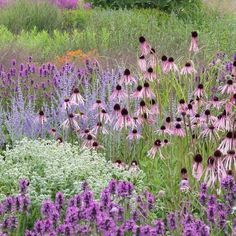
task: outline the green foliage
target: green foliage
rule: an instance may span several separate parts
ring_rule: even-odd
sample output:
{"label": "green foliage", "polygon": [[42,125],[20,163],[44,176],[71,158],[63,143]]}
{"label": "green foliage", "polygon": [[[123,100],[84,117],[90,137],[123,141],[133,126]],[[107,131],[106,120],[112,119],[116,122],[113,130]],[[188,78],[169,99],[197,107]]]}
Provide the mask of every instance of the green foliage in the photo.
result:
{"label": "green foliage", "polygon": [[0,199],[4,199],[5,195],[15,194],[18,190],[18,180],[21,178],[27,178],[30,182],[30,195],[34,204],[38,204],[44,199],[50,198],[55,196],[56,192],[61,191],[68,197],[80,191],[81,183],[86,180],[97,196],[100,192],[107,184],[113,178],[128,180],[134,182],[137,187],[141,189],[143,186],[143,179],[144,175],[142,171],[134,173],[127,170],[122,170],[115,168],[111,162],[107,162],[105,158],[101,155],[91,151],[81,149],[76,145],[72,146],[66,143],[62,144],[48,141],[28,140],[25,139],[17,143],[13,149],[7,149],[0,158]]}
{"label": "green foliage", "polygon": [[37,28],[27,31],[23,31],[17,35],[13,35],[6,27],[0,27],[0,49],[10,42],[14,41],[14,46],[12,50],[17,51],[15,48],[23,50],[27,53],[26,58],[30,53],[37,61],[54,60],[56,56],[63,55],[70,50],[82,49],[85,52],[96,48],[100,55],[115,58],[121,60],[125,60],[132,55],[131,61],[137,62],[133,53],[137,51],[138,45],[138,39],[140,35],[144,35],[152,44],[156,48],[159,55],[166,54],[175,57],[188,57],[186,50],[189,44],[190,36],[191,31],[196,30],[199,32],[199,40],[200,46],[204,48],[207,53],[201,54],[202,60],[206,57],[210,57],[218,51],[222,51],[233,54],[236,47],[236,41],[231,39],[236,37],[236,33],[235,24],[236,20],[234,16],[222,16],[211,10],[205,9],[191,9],[181,12],[178,17],[173,13],[169,15],[158,10],[154,9],[116,10],[97,10],[87,11],[79,10],[64,12],[62,28],[67,30],[62,32],[60,28],[49,33],[46,30],[39,32]]}
{"label": "green foliage", "polygon": [[134,8],[158,8],[165,11],[170,12],[173,10],[178,10],[186,6],[191,5],[195,5],[200,6],[201,1],[199,0],[93,0],[91,1],[94,6],[96,6],[106,8],[111,8],[115,9],[122,8],[129,8],[127,9]]}
{"label": "green foliage", "polygon": [[44,30],[49,32],[57,28],[61,24],[62,18],[62,14],[60,10],[52,5],[45,1],[21,0],[17,0],[17,1],[4,8],[0,9],[0,25],[6,26],[10,31],[14,33],[18,33],[24,30],[32,30],[35,26],[39,31]]}
{"label": "green foliage", "polygon": [[80,30],[85,28],[86,24],[86,21],[87,23],[89,19],[88,19],[91,15],[92,14],[90,11],[78,10],[69,10],[63,12],[63,19],[61,29],[68,31],[69,30],[75,29]]}

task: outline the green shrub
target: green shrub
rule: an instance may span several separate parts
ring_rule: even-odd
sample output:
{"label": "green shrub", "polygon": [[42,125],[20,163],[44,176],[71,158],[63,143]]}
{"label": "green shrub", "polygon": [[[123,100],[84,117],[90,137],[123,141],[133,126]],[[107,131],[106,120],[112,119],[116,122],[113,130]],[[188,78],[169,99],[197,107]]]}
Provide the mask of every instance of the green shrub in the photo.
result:
{"label": "green shrub", "polygon": [[88,20],[88,19],[91,15],[91,11],[79,10],[69,10],[63,12],[63,19],[61,28],[68,31],[69,30],[76,29],[80,30],[84,29]]}
{"label": "green shrub", "polygon": [[97,6],[105,8],[112,8],[116,9],[121,8],[158,8],[165,11],[170,12],[173,10],[181,8],[188,5],[196,5],[200,6],[201,0],[93,0],[91,1],[94,6]]}
{"label": "green shrub", "polygon": [[[177,17],[174,13],[170,15],[154,9],[116,10],[102,10],[96,9],[86,13],[79,11],[78,15],[82,15],[85,20],[84,27],[77,29],[70,29],[70,32],[65,31],[55,30],[49,34],[46,30],[40,32],[36,29],[28,31],[24,31],[17,35],[12,34],[4,27],[0,27],[0,49],[8,45],[8,42],[14,41],[13,47],[6,47],[10,50],[17,51],[22,48],[40,62],[44,62],[48,60],[53,60],[56,56],[63,55],[68,51],[80,49],[86,52],[93,49],[97,49],[98,53],[102,56],[109,57],[110,62],[115,58],[120,61],[129,59],[132,59],[128,61],[136,63],[136,54],[138,47],[138,38],[143,34],[157,50],[159,57],[164,54],[177,58],[182,57],[188,58],[188,50],[191,31],[196,30],[199,32],[199,45],[205,49],[200,52],[201,57],[211,57],[218,51],[223,51],[231,54],[235,53],[236,41],[231,39],[236,37],[235,16],[224,16],[212,11],[206,10],[195,11],[195,18],[187,17],[188,13],[182,12],[184,18]],[[73,14],[76,14],[76,10]]]}
{"label": "green shrub", "polygon": [[17,0],[13,3],[4,8],[0,9],[0,25],[6,26],[10,31],[14,33],[18,33],[24,30],[32,30],[35,26],[39,31],[44,30],[49,32],[57,28],[61,25],[62,19],[62,14],[61,10],[45,1],[23,0]]}
{"label": "green shrub", "polygon": [[115,168],[111,162],[107,162],[105,158],[102,155],[82,149],[78,146],[73,146],[67,143],[61,144],[54,142],[47,141],[29,140],[25,139],[17,143],[13,149],[7,149],[1,157],[0,155],[0,200],[4,198],[5,195],[16,194],[18,187],[18,180],[21,178],[27,178],[30,182],[30,194],[33,204],[38,204],[44,199],[50,198],[55,196],[56,192],[61,191],[68,197],[80,191],[82,181],[88,182],[97,197],[100,192],[108,183],[112,178],[129,180],[135,184],[140,190],[143,186],[143,179],[144,175],[142,171],[134,173],[127,170],[122,170]]}

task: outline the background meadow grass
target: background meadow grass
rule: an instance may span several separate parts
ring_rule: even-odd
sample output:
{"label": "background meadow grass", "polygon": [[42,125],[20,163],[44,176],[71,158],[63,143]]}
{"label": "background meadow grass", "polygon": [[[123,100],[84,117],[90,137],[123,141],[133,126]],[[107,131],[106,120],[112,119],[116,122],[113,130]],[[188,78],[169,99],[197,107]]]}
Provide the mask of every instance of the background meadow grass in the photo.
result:
{"label": "background meadow grass", "polygon": [[[68,51],[80,49],[85,52],[96,49],[101,58],[98,59],[110,64],[117,64],[118,61],[127,62],[127,61],[136,63],[136,52],[138,47],[137,40],[140,35],[144,35],[157,50],[159,57],[163,54],[171,55],[175,58],[188,57],[186,45],[189,45],[189,33],[194,30],[199,31],[200,45],[204,52],[201,55],[201,59],[211,58],[216,52],[221,51],[228,53],[232,53],[236,47],[236,42],[232,39],[236,38],[236,21],[235,16],[228,14],[218,14],[218,11],[209,8],[205,6],[199,8],[194,5],[169,14],[156,9],[139,9],[127,10],[95,9],[90,11],[78,10],[61,11],[44,3],[34,5],[31,12],[31,4],[24,2],[18,2],[17,8],[13,7],[1,10],[0,19],[0,49],[5,59],[20,55],[15,52],[21,51],[21,55],[33,55],[35,61],[41,62],[49,60],[55,60],[56,57],[62,56]],[[25,9],[27,9],[27,17],[23,17],[21,13]],[[0,62],[3,62],[3,56],[0,56]]]}

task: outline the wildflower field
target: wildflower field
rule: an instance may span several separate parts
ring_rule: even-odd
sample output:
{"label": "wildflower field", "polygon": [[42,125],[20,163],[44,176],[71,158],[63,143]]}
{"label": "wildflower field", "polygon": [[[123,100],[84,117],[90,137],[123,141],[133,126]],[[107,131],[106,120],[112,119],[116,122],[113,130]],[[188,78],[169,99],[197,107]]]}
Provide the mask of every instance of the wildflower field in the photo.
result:
{"label": "wildflower field", "polygon": [[236,236],[236,40],[236,18],[234,1],[222,1],[220,8],[217,0],[175,0],[171,1],[163,0],[93,0],[89,2],[80,0],[0,0],[0,236],[157,236],[161,235],[174,236]]}

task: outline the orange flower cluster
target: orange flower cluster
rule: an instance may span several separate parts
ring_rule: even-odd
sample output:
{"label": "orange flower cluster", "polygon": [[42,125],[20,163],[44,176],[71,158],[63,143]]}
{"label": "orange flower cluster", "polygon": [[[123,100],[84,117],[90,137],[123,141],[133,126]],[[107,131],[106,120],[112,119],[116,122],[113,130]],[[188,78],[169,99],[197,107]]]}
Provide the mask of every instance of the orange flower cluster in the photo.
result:
{"label": "orange flower cluster", "polygon": [[90,59],[88,60],[93,60],[97,58],[98,58],[98,54],[96,49],[89,51],[86,53],[85,53],[81,50],[80,49],[73,51],[69,51],[63,56],[58,57],[56,61],[57,61],[57,64],[62,65],[66,63],[84,63],[85,60]]}

